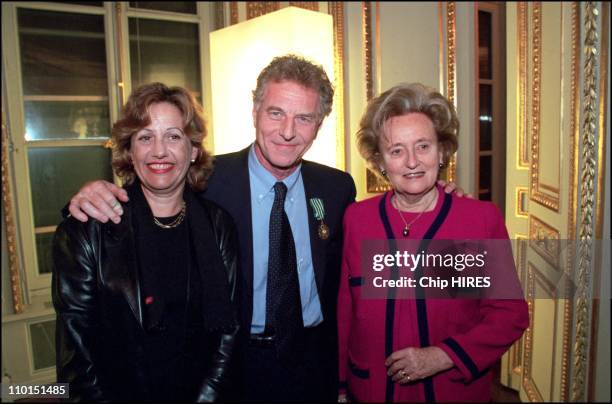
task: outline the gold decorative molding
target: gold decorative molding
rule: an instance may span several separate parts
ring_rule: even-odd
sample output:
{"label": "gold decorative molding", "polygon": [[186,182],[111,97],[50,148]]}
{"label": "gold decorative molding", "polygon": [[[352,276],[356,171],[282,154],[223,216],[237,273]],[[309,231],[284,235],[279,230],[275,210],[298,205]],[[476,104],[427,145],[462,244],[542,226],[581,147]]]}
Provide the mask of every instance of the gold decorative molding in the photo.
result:
{"label": "gold decorative molding", "polygon": [[366,89],[366,100],[368,101],[373,98],[373,88],[372,65],[372,47],[371,8],[371,2],[365,0],[362,4],[362,45],[364,61],[364,69]]}
{"label": "gold decorative molding", "polygon": [[[516,244],[516,259],[518,275],[521,285],[524,285],[526,280],[527,264],[527,248],[528,236],[521,234],[515,234]],[[510,364],[512,372],[520,375],[523,369],[522,362],[522,349],[525,338],[523,334],[520,339],[513,344]]]}
{"label": "gold decorative molding", "polygon": [[528,136],[527,131],[527,84],[528,80],[527,57],[528,39],[527,16],[527,2],[519,2],[517,6],[517,15],[518,51],[519,71],[518,84],[519,88],[518,95],[519,100],[518,123],[518,146],[517,164],[518,168],[529,168]]}
{"label": "gold decorative molding", "polygon": [[597,169],[598,177],[598,195],[595,225],[596,223],[596,233],[595,235],[597,239],[602,239],[604,199],[605,162],[604,158],[606,151],[606,115],[607,109],[606,105],[608,86],[607,88],[608,68],[609,36],[609,23],[610,3],[602,3],[602,24],[601,22],[602,31],[600,53],[599,91],[600,95],[599,100],[598,129],[599,127],[598,146],[598,165]]}
{"label": "gold decorative molding", "polygon": [[[367,101],[371,100],[374,95],[373,71],[372,48],[372,29],[371,25],[372,15],[372,9],[371,2],[365,1],[362,4],[362,42],[366,97]],[[390,185],[373,173],[370,169],[366,168],[366,190],[370,193],[376,193],[385,192],[391,189]]]}
{"label": "gold decorative molding", "polygon": [[597,56],[600,50],[598,39],[598,19],[599,11],[595,3],[588,1],[584,9],[584,39],[583,46],[584,56],[582,106],[583,104],[582,139],[581,137],[582,153],[581,179],[580,183],[581,191],[578,251],[578,273],[576,298],[576,330],[574,342],[574,352],[572,374],[571,401],[585,401],[585,386],[587,378],[587,370],[588,335],[590,319],[590,301],[589,294],[591,286],[591,275],[593,263],[593,252],[595,191],[594,186],[596,179],[597,161],[596,130],[598,122],[598,112],[597,103],[599,96],[597,85]]}
{"label": "gold decorative molding", "polygon": [[559,269],[560,241],[560,235],[559,231],[536,217],[533,214],[529,216],[529,246],[556,269]]}
{"label": "gold decorative molding", "polygon": [[[318,2],[314,1],[305,1],[301,2],[289,2],[289,6],[293,6],[302,8],[314,11],[319,11],[319,6]],[[334,2],[329,2],[332,3],[336,3]]]}
{"label": "gold decorative molding", "polygon": [[247,20],[275,11],[279,10],[280,6],[280,3],[276,1],[246,1],[246,10]]}
{"label": "gold decorative molding", "polygon": [[21,279],[19,265],[17,246],[17,235],[16,226],[13,219],[13,212],[10,183],[10,175],[9,171],[10,161],[9,152],[8,148],[10,143],[7,128],[5,124],[4,107],[2,110],[2,145],[1,160],[2,164],[1,168],[2,196],[4,222],[6,231],[9,270],[14,314],[21,314],[24,310],[22,298]]}
{"label": "gold decorative molding", "polygon": [[516,204],[515,215],[519,217],[528,218],[528,187],[516,187]]}
{"label": "gold decorative molding", "polygon": [[[598,141],[598,172],[597,199],[595,213],[595,238],[602,241],[603,235],[604,198],[605,176],[605,164],[604,157],[606,154],[606,114],[607,110],[606,103],[608,91],[607,82],[608,74],[609,30],[609,23],[610,3],[601,3],[601,28],[602,32],[601,39],[601,44],[599,78],[599,122],[598,126],[599,130]],[[599,311],[600,299],[593,299],[593,303],[591,318],[591,334],[589,364],[595,364],[598,357],[598,337]],[[600,285],[600,272],[607,269],[603,267],[602,258],[601,244],[597,244],[595,263],[595,273],[593,277],[593,285]],[[596,401],[595,396],[596,366],[592,365],[589,368],[588,382],[589,381],[587,401]]]}
{"label": "gold decorative molding", "polygon": [[[334,96],[334,107],[336,114],[336,159],[338,168],[344,170],[346,166],[345,143],[346,138],[344,117],[344,25],[344,2],[328,2],[328,10],[331,15],[333,20],[334,36],[334,73],[336,78]],[[318,11],[318,2],[301,2],[304,3],[313,3],[317,6],[315,11]]]}
{"label": "gold decorative molding", "polygon": [[235,1],[231,1],[229,5],[230,9],[230,25],[238,24],[239,20],[238,3]]}
{"label": "gold decorative molding", "polygon": [[[522,368],[523,372],[523,387],[530,401],[534,402],[553,401],[555,371],[557,330],[556,325],[558,322],[557,316],[559,299],[554,298],[556,287],[539,271],[537,267],[530,262],[527,263],[527,280],[526,285],[527,299],[529,313],[530,325],[523,335],[525,342],[524,360]],[[535,289],[536,281],[548,295],[546,299],[554,301],[554,317],[552,322],[555,326],[552,339],[552,352],[551,379],[549,396],[548,401],[544,399],[533,378],[532,372],[533,337],[535,321],[535,312],[534,305],[537,298]]]}
{"label": "gold decorative molding", "polygon": [[541,56],[541,2],[534,2],[532,8],[532,81],[531,86],[532,90],[531,143],[530,188],[530,196],[532,200],[554,211],[559,211],[559,197],[546,194],[540,191],[541,185],[539,181],[539,148],[540,126],[540,109],[541,87],[541,67],[542,63]]}
{"label": "gold decorative molding", "polygon": [[[447,62],[447,98],[456,106],[455,98],[456,88],[456,45],[456,24],[455,1],[448,1],[446,4],[446,30]],[[446,172],[447,176],[447,181],[454,182],[456,174],[456,162],[457,156],[456,153],[450,159]]]}
{"label": "gold decorative molding", "polygon": [[[579,51],[580,47],[579,36],[580,19],[578,2],[572,2],[572,23],[571,83],[570,112],[572,116],[569,136],[570,146],[569,166],[568,221],[568,240],[575,240],[577,217],[577,194],[579,186],[577,173],[579,149],[579,145],[577,141],[579,134],[580,108],[578,87],[579,59]],[[569,389],[569,364],[571,353],[570,342],[571,344],[573,305],[573,299],[565,299],[563,303],[563,327],[560,390],[560,401],[564,402],[568,401]],[[575,256],[573,246],[567,249],[566,268],[573,268]],[[570,290],[573,286],[573,279],[568,277],[565,287],[566,296],[570,296]]]}
{"label": "gold decorative molding", "polygon": [[523,374],[523,387],[530,402],[540,402],[544,401],[540,392],[539,392],[531,374],[532,366],[533,338],[533,328],[535,324],[535,312],[534,308],[535,300],[535,281],[534,272],[529,264],[527,272],[526,293],[526,298],[528,306],[528,311],[530,322],[529,326],[523,335],[524,341]]}

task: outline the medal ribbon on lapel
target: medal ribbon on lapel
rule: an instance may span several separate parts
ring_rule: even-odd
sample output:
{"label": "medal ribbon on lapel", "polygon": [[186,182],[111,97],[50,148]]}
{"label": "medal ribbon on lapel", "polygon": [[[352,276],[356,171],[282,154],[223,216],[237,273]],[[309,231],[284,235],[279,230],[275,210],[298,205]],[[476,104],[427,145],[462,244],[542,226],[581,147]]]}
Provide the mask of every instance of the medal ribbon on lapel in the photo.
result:
{"label": "medal ribbon on lapel", "polygon": [[325,212],[324,205],[322,199],[318,198],[310,198],[310,204],[313,210],[313,214],[315,219],[320,221],[318,229],[318,237],[324,240],[329,237],[329,227],[325,224],[323,220],[325,216]]}
{"label": "medal ribbon on lapel", "polygon": [[310,203],[313,210],[315,219],[318,220],[323,220],[325,215],[325,211],[323,203],[321,199],[319,198],[310,198]]}

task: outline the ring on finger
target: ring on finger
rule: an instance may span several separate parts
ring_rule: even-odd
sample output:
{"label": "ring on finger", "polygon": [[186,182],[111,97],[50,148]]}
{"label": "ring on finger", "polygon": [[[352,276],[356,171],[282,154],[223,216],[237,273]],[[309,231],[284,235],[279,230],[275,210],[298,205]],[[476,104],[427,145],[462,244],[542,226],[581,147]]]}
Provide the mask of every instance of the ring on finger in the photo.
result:
{"label": "ring on finger", "polygon": [[399,375],[401,378],[405,378],[407,375],[405,371],[403,370],[402,369],[399,373]]}

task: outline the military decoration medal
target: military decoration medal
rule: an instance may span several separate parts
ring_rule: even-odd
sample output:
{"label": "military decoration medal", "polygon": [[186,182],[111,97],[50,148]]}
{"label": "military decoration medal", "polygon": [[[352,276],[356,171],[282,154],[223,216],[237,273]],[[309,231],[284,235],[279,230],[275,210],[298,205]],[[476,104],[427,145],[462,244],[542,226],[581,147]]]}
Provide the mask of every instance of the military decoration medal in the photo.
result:
{"label": "military decoration medal", "polygon": [[318,228],[318,234],[319,238],[325,240],[329,237],[330,233],[329,228],[324,222],[325,212],[323,203],[322,199],[318,198],[310,198],[310,204],[313,210],[314,218],[320,222]]}

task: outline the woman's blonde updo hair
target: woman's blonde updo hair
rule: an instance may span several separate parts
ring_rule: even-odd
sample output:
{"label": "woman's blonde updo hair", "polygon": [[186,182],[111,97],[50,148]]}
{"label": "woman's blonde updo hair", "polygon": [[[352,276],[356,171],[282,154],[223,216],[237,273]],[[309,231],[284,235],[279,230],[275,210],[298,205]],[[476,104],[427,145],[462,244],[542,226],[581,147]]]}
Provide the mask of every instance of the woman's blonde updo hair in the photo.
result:
{"label": "woman's blonde updo hair", "polygon": [[384,125],[390,118],[414,112],[422,113],[428,117],[433,124],[443,156],[442,165],[446,166],[458,146],[457,139],[459,128],[459,122],[453,104],[435,90],[418,83],[402,83],[386,91],[369,102],[366,110],[360,122],[360,126],[357,135],[358,148],[360,153],[372,170],[380,176],[380,164],[382,156],[379,147],[381,139],[384,135]]}
{"label": "woman's blonde updo hair", "polygon": [[206,125],[203,115],[201,106],[189,91],[181,87],[169,87],[161,83],[149,83],[141,86],[132,92],[122,112],[122,116],[114,125],[112,130],[113,150],[112,165],[116,173],[125,183],[130,184],[134,181],[136,174],[129,155],[132,136],[151,123],[149,109],[151,105],[164,102],[174,105],[181,112],[184,124],[183,131],[190,140],[192,146],[198,150],[198,155],[190,167],[187,174],[187,182],[194,191],[200,191],[204,189],[208,178],[212,171],[212,157],[203,147],[203,140],[207,134]]}

